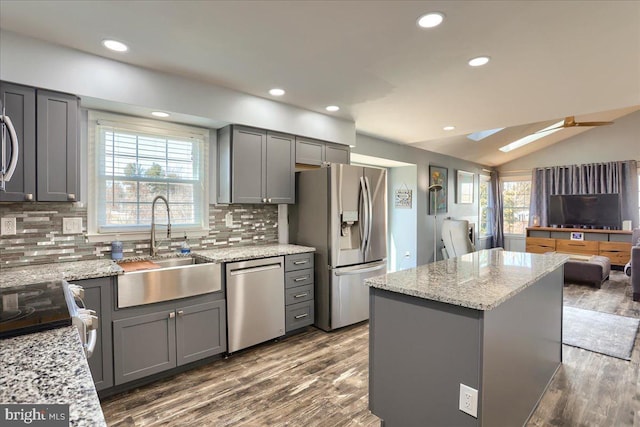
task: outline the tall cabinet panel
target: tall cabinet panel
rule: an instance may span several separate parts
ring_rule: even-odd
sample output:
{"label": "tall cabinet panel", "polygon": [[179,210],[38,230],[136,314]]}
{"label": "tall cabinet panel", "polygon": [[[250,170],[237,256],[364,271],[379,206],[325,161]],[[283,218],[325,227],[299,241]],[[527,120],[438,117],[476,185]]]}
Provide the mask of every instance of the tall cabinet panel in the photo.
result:
{"label": "tall cabinet panel", "polygon": [[233,132],[232,149],[231,153],[232,157],[232,188],[231,193],[234,203],[262,203],[265,190],[265,185],[263,177],[265,173],[264,168],[266,149],[265,143],[266,139],[266,132],[261,130],[239,127],[234,127]]}
{"label": "tall cabinet panel", "polygon": [[270,132],[267,134],[266,147],[266,195],[269,203],[285,204],[294,202],[295,184],[295,137],[291,135]]}
{"label": "tall cabinet panel", "polygon": [[[0,82],[0,93],[1,105],[7,115],[11,120],[14,126],[19,144],[18,149],[19,153],[18,160],[13,176],[10,181],[6,183],[5,192],[0,192],[0,201],[25,201],[34,200],[36,189],[36,180],[35,176],[36,164],[36,102],[35,89],[4,82]],[[11,145],[7,144],[4,158],[9,159],[11,152]]]}
{"label": "tall cabinet panel", "polygon": [[75,96],[41,90],[37,91],[37,197],[39,201],[76,201],[79,189],[78,174],[78,100]]}

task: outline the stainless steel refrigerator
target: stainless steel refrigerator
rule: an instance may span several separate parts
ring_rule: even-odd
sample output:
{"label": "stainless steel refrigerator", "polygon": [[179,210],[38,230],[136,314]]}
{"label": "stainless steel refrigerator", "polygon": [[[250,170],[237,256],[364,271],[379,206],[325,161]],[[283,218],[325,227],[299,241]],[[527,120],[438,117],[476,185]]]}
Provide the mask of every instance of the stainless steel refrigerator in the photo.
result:
{"label": "stainless steel refrigerator", "polygon": [[333,164],[329,167],[296,173],[296,204],[289,210],[290,240],[295,243],[315,247],[315,326],[328,331],[363,321],[369,318],[368,288],[364,285],[363,279],[386,273],[386,170],[339,164]]}

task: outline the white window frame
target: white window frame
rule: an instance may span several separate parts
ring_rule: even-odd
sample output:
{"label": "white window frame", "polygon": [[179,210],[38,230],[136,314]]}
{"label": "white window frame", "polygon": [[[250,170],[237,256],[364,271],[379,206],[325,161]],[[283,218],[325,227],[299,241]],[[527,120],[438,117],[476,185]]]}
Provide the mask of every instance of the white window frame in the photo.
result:
{"label": "white window frame", "polygon": [[[100,126],[111,125],[116,128],[125,129],[135,132],[166,136],[195,137],[202,141],[202,171],[200,179],[201,185],[199,199],[201,200],[200,213],[201,222],[198,226],[173,228],[172,234],[176,236],[186,234],[190,237],[201,237],[209,234],[209,130],[200,128],[116,114],[97,111],[88,111],[88,186],[87,209],[87,237],[90,242],[106,242],[114,240],[115,236],[124,241],[149,239],[150,226],[138,226],[132,231],[127,231],[128,226],[118,230],[101,231],[98,218],[99,204],[98,198],[100,193],[98,174]],[[157,206],[156,210],[162,208]]]}
{"label": "white window frame", "polygon": [[[523,175],[519,174],[517,175],[508,175],[500,177],[500,191],[503,192],[504,184],[505,182],[528,181],[531,185],[531,175]],[[504,212],[505,208],[504,199],[504,194],[502,194],[503,224],[502,223],[503,231],[503,236],[508,237],[522,237],[526,235],[526,232],[522,233],[507,233],[505,230],[506,221],[504,219]],[[531,202],[530,197],[527,208],[529,208]]]}

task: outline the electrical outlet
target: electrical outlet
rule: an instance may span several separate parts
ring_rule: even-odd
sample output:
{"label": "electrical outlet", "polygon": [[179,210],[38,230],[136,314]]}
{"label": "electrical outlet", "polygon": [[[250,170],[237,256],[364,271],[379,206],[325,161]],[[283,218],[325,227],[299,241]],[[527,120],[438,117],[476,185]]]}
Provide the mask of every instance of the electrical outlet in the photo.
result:
{"label": "electrical outlet", "polygon": [[477,406],[478,394],[477,390],[465,385],[461,383],[460,385],[459,406],[459,410],[460,410],[476,418],[477,418]]}
{"label": "electrical outlet", "polygon": [[233,225],[233,217],[231,212],[230,212],[225,215],[225,225],[228,227],[232,227]]}
{"label": "electrical outlet", "polygon": [[16,218],[14,217],[5,217],[1,219],[0,235],[16,235]]}
{"label": "electrical outlet", "polygon": [[63,234],[81,234],[83,225],[82,222],[82,218],[77,218],[63,218]]}

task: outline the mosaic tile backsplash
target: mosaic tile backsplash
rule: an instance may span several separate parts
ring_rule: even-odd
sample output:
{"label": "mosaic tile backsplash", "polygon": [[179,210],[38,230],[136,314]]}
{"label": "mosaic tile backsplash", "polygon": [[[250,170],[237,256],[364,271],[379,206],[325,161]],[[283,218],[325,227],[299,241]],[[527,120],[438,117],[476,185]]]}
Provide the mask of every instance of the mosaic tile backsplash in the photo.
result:
{"label": "mosaic tile backsplash", "polygon": [[[85,237],[87,222],[87,207],[78,207],[71,203],[41,203],[22,203],[0,204],[0,218],[16,217],[16,234],[0,236],[0,268],[32,264],[99,259],[111,256],[111,242],[89,243]],[[245,245],[278,243],[278,209],[277,205],[209,205],[210,230],[208,235],[201,238],[189,238],[188,242],[192,250]],[[158,228],[159,254],[177,251],[185,237],[178,232],[170,241],[162,237],[162,229]],[[145,255],[149,252],[149,238],[136,241],[124,241],[124,256]],[[66,235],[62,233],[62,220],[71,217],[80,217],[83,221],[83,234]],[[233,227],[225,226],[225,215],[230,212],[233,217]]]}

